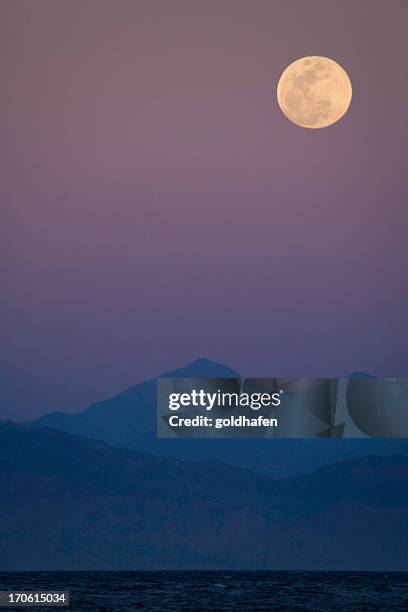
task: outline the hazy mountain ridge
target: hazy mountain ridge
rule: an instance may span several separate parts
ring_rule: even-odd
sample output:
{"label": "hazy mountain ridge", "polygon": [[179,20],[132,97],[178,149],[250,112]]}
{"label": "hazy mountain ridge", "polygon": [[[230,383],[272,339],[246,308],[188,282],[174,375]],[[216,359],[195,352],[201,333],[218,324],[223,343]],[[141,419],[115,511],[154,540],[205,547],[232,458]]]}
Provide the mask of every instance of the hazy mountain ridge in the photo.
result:
{"label": "hazy mountain ridge", "polygon": [[0,569],[45,569],[241,568],[408,569],[406,554],[408,541],[408,457],[371,457],[319,469],[315,474],[276,480],[219,462],[189,462],[155,457],[134,451],[115,449],[102,442],[47,429],[32,430],[16,425],[2,425],[0,431]]}
{"label": "hazy mountain ridge", "polygon": [[[53,412],[30,422],[29,426],[49,426],[59,428],[65,431],[103,438],[110,437],[126,446],[134,440],[130,437],[135,428],[137,434],[155,431],[155,418],[156,378],[132,386],[119,394],[103,401],[92,404],[82,412],[71,414],[63,412]],[[159,377],[178,378],[195,378],[199,377],[214,378],[239,378],[240,375],[224,365],[201,358],[183,368],[165,373]],[[125,424],[131,426],[131,431],[123,429]],[[115,422],[111,421],[114,416]]]}
{"label": "hazy mountain ridge", "polygon": [[[116,447],[128,448],[161,456],[170,456],[191,460],[217,459],[275,477],[289,476],[311,471],[323,465],[372,454],[386,455],[396,453],[408,454],[408,440],[354,439],[335,440],[295,439],[290,440],[278,439],[219,439],[215,440],[195,439],[156,439],[156,378],[131,387],[115,397],[93,404],[81,413],[71,414],[58,412],[47,415],[29,423],[31,427],[51,426],[58,429],[92,438],[102,439]],[[240,377],[238,373],[221,364],[201,358],[183,368],[162,375],[162,377],[197,378],[217,378]],[[369,376],[357,372],[358,377]]]}

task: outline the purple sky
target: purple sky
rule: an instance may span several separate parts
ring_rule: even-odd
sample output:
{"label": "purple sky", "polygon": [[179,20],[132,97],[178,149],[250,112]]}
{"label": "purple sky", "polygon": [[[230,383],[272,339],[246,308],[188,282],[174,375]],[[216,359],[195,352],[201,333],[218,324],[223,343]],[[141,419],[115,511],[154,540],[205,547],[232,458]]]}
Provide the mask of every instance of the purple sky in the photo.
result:
{"label": "purple sky", "polygon": [[[251,376],[342,375],[358,369],[389,376],[408,375],[407,274],[408,252],[408,2],[401,0],[206,0],[194,2],[174,0],[0,0],[0,98],[1,310],[0,418],[23,419],[57,409],[77,411],[130,385],[205,355]],[[296,58],[311,54],[326,55],[340,62],[349,73],[355,94],[345,119],[327,130],[303,130],[287,121],[277,106],[275,91],[281,71]]]}

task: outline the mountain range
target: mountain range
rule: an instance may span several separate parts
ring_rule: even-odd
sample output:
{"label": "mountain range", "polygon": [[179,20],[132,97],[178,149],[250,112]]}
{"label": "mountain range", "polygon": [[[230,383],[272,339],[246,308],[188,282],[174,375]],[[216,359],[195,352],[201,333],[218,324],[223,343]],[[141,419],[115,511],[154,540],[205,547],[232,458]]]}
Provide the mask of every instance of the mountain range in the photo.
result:
{"label": "mountain range", "polygon": [[19,425],[5,424],[0,427],[0,570],[195,569],[399,569],[408,570],[408,458],[403,456],[368,457],[321,468],[312,474],[283,479],[274,479],[218,461],[183,461],[112,447],[105,443],[47,428],[32,429]]}
{"label": "mountain range", "polygon": [[[272,477],[286,477],[312,471],[321,466],[345,460],[352,460],[368,455],[408,454],[408,441],[403,439],[398,440],[370,439],[199,439],[156,439],[156,378],[138,384],[107,400],[93,404],[83,411],[73,414],[53,412],[27,424],[33,428],[48,426],[67,432],[102,440],[117,448],[127,448],[164,457],[169,456],[186,460],[206,460],[217,459],[238,466],[248,468]],[[184,367],[161,375],[170,378],[240,378],[240,374],[221,364],[202,358]],[[358,373],[355,377],[366,377],[366,374]]]}

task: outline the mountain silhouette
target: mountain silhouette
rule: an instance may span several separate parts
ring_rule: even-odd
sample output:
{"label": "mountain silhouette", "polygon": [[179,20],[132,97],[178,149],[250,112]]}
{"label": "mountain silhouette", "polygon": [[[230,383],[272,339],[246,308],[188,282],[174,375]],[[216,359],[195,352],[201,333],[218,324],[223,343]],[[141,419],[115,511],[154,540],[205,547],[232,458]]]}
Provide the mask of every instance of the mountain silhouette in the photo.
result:
{"label": "mountain silhouette", "polygon": [[35,430],[11,424],[0,425],[0,570],[165,569],[408,569],[408,458],[403,456],[371,457],[321,468],[314,474],[276,480],[217,461],[187,462],[111,447],[105,443],[46,428]]}
{"label": "mountain silhouette", "polygon": [[[311,471],[321,466],[344,460],[349,460],[368,455],[408,454],[408,441],[403,439],[397,440],[367,439],[222,439],[156,439],[156,378],[129,388],[115,397],[93,404],[83,411],[73,414],[53,412],[27,424],[34,428],[47,426],[71,433],[103,440],[115,447],[132,449],[161,456],[170,456],[188,460],[218,459],[237,466],[249,468],[273,477],[286,477]],[[201,358],[182,368],[161,375],[162,377],[179,378],[239,378],[241,375],[224,365]],[[357,372],[356,377],[369,376]]]}

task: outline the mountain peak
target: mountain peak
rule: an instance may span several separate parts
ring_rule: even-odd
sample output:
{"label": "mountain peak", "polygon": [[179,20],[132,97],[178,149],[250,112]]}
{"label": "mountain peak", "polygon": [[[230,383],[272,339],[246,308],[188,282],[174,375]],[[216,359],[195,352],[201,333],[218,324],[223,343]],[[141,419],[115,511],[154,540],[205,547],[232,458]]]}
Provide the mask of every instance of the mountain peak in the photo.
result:
{"label": "mountain peak", "polygon": [[218,362],[212,361],[204,357],[200,357],[183,367],[160,375],[160,378],[240,378],[240,374],[225,365]]}
{"label": "mountain peak", "polygon": [[356,371],[358,372],[354,372],[349,375],[348,378],[353,379],[373,379],[377,377],[365,372]]}

